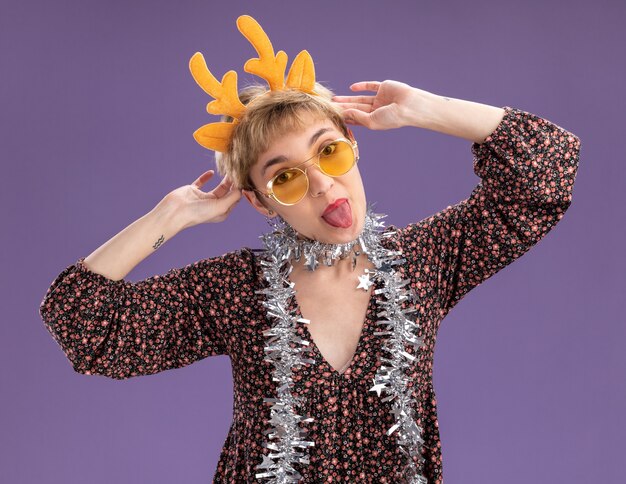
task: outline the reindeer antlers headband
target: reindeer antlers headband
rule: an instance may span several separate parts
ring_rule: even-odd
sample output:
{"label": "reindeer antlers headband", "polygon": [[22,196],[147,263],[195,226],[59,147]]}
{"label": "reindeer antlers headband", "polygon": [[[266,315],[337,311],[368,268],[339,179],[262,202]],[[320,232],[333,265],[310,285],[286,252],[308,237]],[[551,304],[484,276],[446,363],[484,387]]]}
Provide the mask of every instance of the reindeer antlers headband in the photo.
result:
{"label": "reindeer antlers headband", "polygon": [[[268,82],[271,92],[292,88],[315,95],[315,74],[313,61],[308,51],[302,50],[294,59],[285,82],[284,75],[288,59],[287,54],[281,50],[276,55],[268,37],[256,20],[247,14],[237,18],[237,28],[254,47],[260,57],[247,60],[244,66],[244,71],[262,78]],[[192,76],[200,87],[215,100],[208,103],[206,108],[208,113],[218,115],[227,115],[233,118],[233,122],[216,122],[203,125],[193,133],[194,139],[202,146],[211,150],[222,152],[227,150],[234,128],[244,114],[246,107],[239,99],[237,85],[237,73],[233,70],[226,72],[220,83],[210,72],[201,53],[197,51],[190,59],[189,65]]]}

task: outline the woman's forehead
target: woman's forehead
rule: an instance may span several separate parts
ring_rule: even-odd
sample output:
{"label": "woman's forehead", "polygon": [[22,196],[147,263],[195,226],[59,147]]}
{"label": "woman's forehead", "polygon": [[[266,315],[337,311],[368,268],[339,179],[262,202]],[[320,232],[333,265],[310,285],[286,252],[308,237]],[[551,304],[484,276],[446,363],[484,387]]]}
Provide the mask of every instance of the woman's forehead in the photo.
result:
{"label": "woman's forehead", "polygon": [[318,117],[305,120],[302,126],[294,126],[290,129],[288,128],[275,136],[268,146],[266,153],[282,147],[293,146],[294,148],[299,145],[309,147],[309,142],[314,135],[323,130],[324,132],[341,133],[341,131],[331,119],[327,118],[322,118]]}
{"label": "woman's forehead", "polygon": [[321,138],[328,134],[343,136],[341,131],[331,119],[311,119],[301,127],[297,126],[279,133],[270,141],[266,150],[260,154],[259,161],[270,157],[281,156],[289,156],[292,151],[294,155],[310,148]]}

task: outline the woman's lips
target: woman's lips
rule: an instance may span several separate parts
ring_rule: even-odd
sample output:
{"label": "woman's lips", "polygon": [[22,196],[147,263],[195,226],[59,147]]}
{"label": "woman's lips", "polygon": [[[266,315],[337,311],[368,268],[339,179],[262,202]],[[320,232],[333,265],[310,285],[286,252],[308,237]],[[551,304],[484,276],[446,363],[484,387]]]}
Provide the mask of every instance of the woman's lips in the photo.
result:
{"label": "woman's lips", "polygon": [[342,203],[348,200],[346,199],[348,198],[341,198],[337,199],[328,205],[322,215],[326,215],[329,212],[335,209]]}
{"label": "woman's lips", "polygon": [[337,200],[326,208],[322,217],[328,224],[334,227],[347,228],[352,225],[352,214],[350,204],[347,198],[343,198]]}

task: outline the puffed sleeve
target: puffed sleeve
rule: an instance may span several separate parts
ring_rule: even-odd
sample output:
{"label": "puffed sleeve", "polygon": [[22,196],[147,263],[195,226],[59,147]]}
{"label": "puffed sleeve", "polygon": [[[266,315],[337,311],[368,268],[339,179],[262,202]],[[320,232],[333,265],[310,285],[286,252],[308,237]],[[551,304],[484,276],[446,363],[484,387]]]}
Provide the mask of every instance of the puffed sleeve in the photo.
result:
{"label": "puffed sleeve", "polygon": [[239,283],[249,272],[246,251],[242,250],[199,261],[138,282],[130,282],[123,279],[115,281],[89,270],[84,264],[84,256],[62,271],[54,280],[48,289],[40,306],[40,314],[46,327],[66,355],[76,372],[88,375],[96,374],[116,379],[125,379],[185,366],[209,356],[228,354],[225,338],[231,306],[238,301],[237,290]]}
{"label": "puffed sleeve", "polygon": [[410,247],[420,266],[428,272],[443,316],[472,289],[524,254],[555,227],[571,204],[573,187],[579,162],[580,141],[577,136],[541,117],[507,106],[504,117],[492,133],[481,144],[473,143],[471,147],[474,171],[481,179],[468,198],[400,231],[404,246]]}

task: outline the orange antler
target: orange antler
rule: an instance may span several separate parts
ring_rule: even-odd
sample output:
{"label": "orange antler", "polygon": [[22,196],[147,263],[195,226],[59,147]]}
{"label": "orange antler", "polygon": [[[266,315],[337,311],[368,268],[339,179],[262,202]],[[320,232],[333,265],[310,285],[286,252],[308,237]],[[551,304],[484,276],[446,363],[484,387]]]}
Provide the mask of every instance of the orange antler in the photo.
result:
{"label": "orange antler", "polygon": [[196,130],[193,134],[194,139],[202,146],[208,149],[221,152],[227,151],[232,135],[235,123],[231,122],[214,122],[202,126]]}
{"label": "orange antler", "polygon": [[244,66],[244,70],[249,73],[256,75],[266,80],[270,86],[270,90],[280,90],[284,88],[284,75],[288,58],[286,53],[281,50],[275,56],[272,45],[268,37],[256,20],[247,15],[243,15],[237,18],[237,26],[240,31],[253,46],[260,57],[249,59]]}
{"label": "orange antler", "polygon": [[286,83],[287,87],[298,89],[309,93],[316,94],[314,91],[315,83],[315,73],[313,61],[308,51],[302,50],[296,57],[293,62],[289,71]]}
{"label": "orange antler", "polygon": [[241,102],[238,96],[237,83],[237,71],[231,70],[224,74],[221,84],[209,70],[203,56],[200,52],[196,52],[191,58],[189,64],[192,76],[198,84],[204,91],[216,99],[207,104],[207,112],[211,114],[226,114],[238,120],[245,110],[245,106]]}

